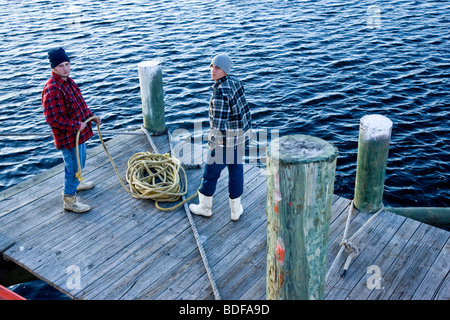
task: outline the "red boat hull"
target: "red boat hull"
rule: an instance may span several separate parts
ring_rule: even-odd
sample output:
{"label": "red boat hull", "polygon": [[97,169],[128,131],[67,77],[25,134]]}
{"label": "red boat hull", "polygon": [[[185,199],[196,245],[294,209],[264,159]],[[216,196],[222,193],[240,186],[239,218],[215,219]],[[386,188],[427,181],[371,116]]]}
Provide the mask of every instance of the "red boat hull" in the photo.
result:
{"label": "red boat hull", "polygon": [[26,299],[10,290],[0,285],[0,300],[26,300]]}

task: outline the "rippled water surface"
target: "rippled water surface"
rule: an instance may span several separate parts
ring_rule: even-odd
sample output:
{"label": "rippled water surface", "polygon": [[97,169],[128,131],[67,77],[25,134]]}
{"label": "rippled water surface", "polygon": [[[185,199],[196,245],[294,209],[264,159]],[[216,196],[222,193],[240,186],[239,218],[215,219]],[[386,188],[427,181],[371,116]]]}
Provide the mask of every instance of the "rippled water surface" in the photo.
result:
{"label": "rippled water surface", "polygon": [[[228,52],[234,60],[234,72],[244,83],[253,114],[254,128],[270,130],[276,128],[283,134],[299,133],[313,135],[334,143],[339,149],[335,193],[348,198],[353,198],[359,122],[365,114],[383,114],[394,122],[386,179],[385,204],[399,206],[449,206],[449,78],[450,56],[449,47],[450,1],[370,0],[274,1],[125,1],[42,1],[34,0],[0,1],[0,123],[0,134],[35,132],[50,132],[42,113],[40,98],[42,88],[51,73],[45,53],[51,48],[63,46],[72,58],[72,77],[79,85],[91,109],[102,118],[102,130],[128,129],[139,127],[142,121],[137,63],[157,59],[162,60],[167,124],[171,130],[182,128],[192,131],[195,123],[201,121],[207,130],[208,103],[212,83],[209,77],[209,62],[217,52]],[[54,149],[52,137],[0,137],[0,191],[62,162],[61,155]],[[99,144],[95,138],[89,146]]]}

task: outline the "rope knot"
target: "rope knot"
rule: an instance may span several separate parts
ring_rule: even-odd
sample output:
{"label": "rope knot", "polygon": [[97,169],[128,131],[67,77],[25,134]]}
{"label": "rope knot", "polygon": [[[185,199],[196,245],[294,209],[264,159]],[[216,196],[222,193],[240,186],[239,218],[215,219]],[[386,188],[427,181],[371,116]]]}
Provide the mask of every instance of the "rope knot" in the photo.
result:
{"label": "rope knot", "polygon": [[344,239],[340,244],[340,246],[344,246],[346,250],[350,253],[353,252],[354,256],[355,255],[359,253],[359,248],[355,245],[348,239]]}
{"label": "rope knot", "polygon": [[340,246],[343,246],[349,253],[349,254],[345,262],[342,274],[341,273],[341,277],[345,277],[347,271],[353,258],[359,254],[359,248],[355,245],[348,239],[343,239],[341,243],[340,242]]}

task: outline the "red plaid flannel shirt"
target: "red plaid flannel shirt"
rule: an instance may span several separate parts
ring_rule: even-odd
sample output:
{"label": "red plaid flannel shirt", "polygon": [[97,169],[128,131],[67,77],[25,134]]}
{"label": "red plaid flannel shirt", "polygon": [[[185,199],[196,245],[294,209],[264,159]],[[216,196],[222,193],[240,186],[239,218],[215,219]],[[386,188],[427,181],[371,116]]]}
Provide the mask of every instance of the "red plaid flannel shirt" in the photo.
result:
{"label": "red plaid flannel shirt", "polygon": [[[68,76],[67,82],[53,72],[52,75],[47,82],[42,92],[42,100],[43,110],[46,121],[51,127],[54,138],[55,147],[58,149],[64,148],[69,149],[75,147],[76,141],[76,135],[81,123],[93,115],[82,96],[81,91],[72,79]],[[80,144],[86,141],[93,136],[92,126],[89,122],[87,126],[80,134],[79,141]]]}

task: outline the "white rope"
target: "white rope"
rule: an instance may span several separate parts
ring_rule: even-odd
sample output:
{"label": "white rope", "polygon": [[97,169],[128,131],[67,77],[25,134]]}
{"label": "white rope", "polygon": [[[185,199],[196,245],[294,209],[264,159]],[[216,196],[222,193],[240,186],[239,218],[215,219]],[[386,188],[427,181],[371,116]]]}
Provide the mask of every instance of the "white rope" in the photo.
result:
{"label": "white rope", "polygon": [[[216,300],[221,300],[220,294],[216,285],[215,280],[206,255],[201,242],[200,237],[190,211],[186,202],[182,205],[184,206],[185,212],[188,218],[198,248],[205,268],[207,273],[208,278],[214,295]],[[141,129],[146,135],[149,142],[155,153],[159,153],[158,149],[154,143],[152,138],[148,131],[142,125]],[[167,132],[168,137],[169,141],[170,151],[171,155],[174,156],[173,154],[172,141],[170,132]],[[185,199],[184,194],[182,197],[182,201],[186,200]]]}
{"label": "white rope", "polygon": [[[206,254],[204,250],[194,221],[191,213],[188,207],[187,203],[184,203],[184,208],[190,224],[201,256],[203,261],[204,266],[206,270],[211,286],[216,300],[221,300],[220,294],[216,285],[214,277],[210,268],[208,260]],[[173,151],[172,146],[171,135],[168,131],[169,144],[172,157],[173,155]],[[184,201],[184,196],[182,196],[182,200]]]}
{"label": "white rope", "polygon": [[384,205],[367,220],[355,233],[351,238],[348,238],[348,233],[351,219],[354,207],[354,200],[352,200],[348,212],[345,227],[342,240],[340,243],[340,249],[329,270],[326,276],[326,282],[329,278],[329,277],[334,271],[341,256],[346,249],[349,253],[345,262],[341,276],[341,277],[345,277],[346,273],[350,266],[352,260],[358,255],[360,251],[358,247],[352,242],[367,226],[371,224],[374,219],[384,210]]}

